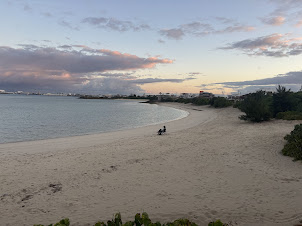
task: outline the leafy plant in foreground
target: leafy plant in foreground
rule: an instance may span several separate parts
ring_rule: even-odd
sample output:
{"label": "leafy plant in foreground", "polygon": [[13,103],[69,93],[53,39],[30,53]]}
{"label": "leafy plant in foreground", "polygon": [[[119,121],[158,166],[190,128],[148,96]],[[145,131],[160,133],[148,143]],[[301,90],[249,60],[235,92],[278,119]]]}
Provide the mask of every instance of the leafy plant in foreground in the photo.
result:
{"label": "leafy plant in foreground", "polygon": [[228,226],[228,224],[225,224],[220,221],[221,220],[218,220],[214,222],[211,222],[207,225],[210,226]]}
{"label": "leafy plant in foreground", "polygon": [[[63,219],[57,223],[53,224],[55,225],[51,224],[47,226],[69,226],[70,224],[70,222],[68,218],[64,219]],[[37,224],[39,225],[33,225],[36,226],[45,226],[41,224]]]}
{"label": "leafy plant in foreground", "polygon": [[[123,224],[122,222],[121,215],[120,213],[116,213],[114,217],[114,219],[107,221],[107,224],[103,222],[98,222],[93,226],[196,226],[198,225],[192,222],[187,219],[178,219],[172,222],[170,222],[162,224],[158,222],[153,223],[146,212],[145,212],[141,214],[140,213],[136,213],[134,221],[129,221]],[[53,224],[47,225],[50,226],[69,226],[70,222],[68,218],[66,218],[57,223],[53,225]],[[227,226],[227,224],[223,224],[220,220],[217,220],[217,221],[209,223],[209,226]],[[38,225],[33,225],[36,226],[45,226],[40,224]]]}
{"label": "leafy plant in foreground", "polygon": [[290,134],[285,136],[284,139],[288,141],[287,142],[284,147],[282,151],[282,152],[284,155],[294,157],[294,160],[302,160],[302,124],[298,125],[296,125],[294,129]]}

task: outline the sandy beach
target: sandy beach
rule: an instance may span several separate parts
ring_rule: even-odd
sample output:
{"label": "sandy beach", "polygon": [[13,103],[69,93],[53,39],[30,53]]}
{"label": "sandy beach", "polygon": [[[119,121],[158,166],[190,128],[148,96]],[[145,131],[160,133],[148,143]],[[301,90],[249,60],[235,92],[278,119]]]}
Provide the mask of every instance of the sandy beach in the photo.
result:
{"label": "sandy beach", "polygon": [[[26,225],[54,223],[65,217],[70,218],[72,225],[91,225],[99,220],[107,221],[117,212],[121,212],[123,221],[133,219],[136,213],[146,211],[152,220],[166,222],[185,217],[200,225],[206,225],[210,221],[220,219],[226,223],[231,222],[232,225],[277,225],[284,226],[298,224],[302,219],[302,164],[280,154],[285,142],[283,137],[290,132],[299,121],[274,120],[259,124],[250,123],[239,120],[238,116],[242,114],[238,109],[231,108],[221,109],[172,103],[164,105],[185,110],[190,113],[188,117],[163,124],[121,131],[92,135],[5,144],[0,144],[0,225]],[[156,131],[165,124],[168,132],[161,136],[156,135]]]}

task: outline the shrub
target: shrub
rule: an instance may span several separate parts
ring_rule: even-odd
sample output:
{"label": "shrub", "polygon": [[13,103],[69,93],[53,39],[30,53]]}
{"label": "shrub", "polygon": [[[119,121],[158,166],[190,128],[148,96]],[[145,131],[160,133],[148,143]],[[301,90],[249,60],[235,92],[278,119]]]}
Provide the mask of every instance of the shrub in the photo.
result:
{"label": "shrub", "polygon": [[302,160],[302,124],[298,125],[296,125],[294,129],[290,134],[285,136],[284,139],[288,141],[287,142],[284,147],[282,151],[282,152],[284,155],[293,157],[295,161],[298,160]]}
{"label": "shrub", "polygon": [[[192,222],[187,219],[179,219],[172,222],[161,224],[160,222],[152,223],[152,222],[147,213],[143,212],[141,216],[138,212],[135,216],[135,217],[134,221],[129,221],[124,224],[122,222],[121,215],[120,213],[116,213],[114,217],[114,219],[107,221],[107,224],[103,222],[98,222],[93,226],[196,226],[198,225]],[[70,224],[69,219],[64,219],[59,222],[53,225],[51,224],[47,226],[69,226]],[[214,222],[211,222],[207,225],[212,226],[227,226],[227,224],[223,224],[220,220],[218,220]],[[40,224],[38,225],[33,225],[36,226],[45,226]]]}
{"label": "shrub", "polygon": [[180,98],[176,100],[176,102],[183,103],[188,104],[186,103],[190,103],[193,101],[190,99]]}
{"label": "shrub", "polygon": [[[55,225],[51,224],[47,226],[69,226],[70,224],[70,222],[68,218],[64,219],[63,219],[57,223],[53,224]],[[33,225],[36,226],[45,226],[40,224],[38,225]]]}
{"label": "shrub", "polygon": [[208,105],[209,103],[209,99],[204,98],[200,97],[196,97],[192,99],[192,103],[196,105]]}
{"label": "shrub", "polygon": [[213,97],[209,102],[211,106],[215,107],[216,108],[220,108],[227,107],[232,105],[232,102],[223,97]]}
{"label": "shrub", "polygon": [[265,91],[260,90],[262,91],[258,91],[255,93],[248,94],[242,102],[241,105],[241,111],[245,112],[246,114],[239,117],[240,119],[245,120],[249,120],[255,122],[267,121],[268,120],[272,117],[271,102],[271,96],[268,96]]}
{"label": "shrub", "polygon": [[241,108],[242,101],[240,100],[238,100],[234,102],[233,107],[234,108],[242,109]]}
{"label": "shrub", "polygon": [[288,90],[284,87],[279,85],[277,89],[276,88],[276,93],[273,94],[273,102],[274,116],[275,116],[280,112],[292,111],[295,110],[296,106],[298,105],[298,101],[299,101],[294,93],[289,90],[291,89]]}
{"label": "shrub", "polygon": [[302,112],[294,111],[288,111],[286,112],[281,112],[277,113],[276,117],[277,119],[292,120],[302,120]]}
{"label": "shrub", "polygon": [[224,224],[219,220],[218,220],[214,222],[211,222],[207,225],[210,226],[228,226],[228,224]]}

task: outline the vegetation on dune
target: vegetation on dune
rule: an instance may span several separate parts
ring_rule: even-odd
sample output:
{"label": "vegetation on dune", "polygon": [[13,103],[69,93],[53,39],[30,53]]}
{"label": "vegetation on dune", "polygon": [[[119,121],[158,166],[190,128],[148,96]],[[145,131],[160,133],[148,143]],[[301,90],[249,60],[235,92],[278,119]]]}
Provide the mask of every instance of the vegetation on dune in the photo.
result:
{"label": "vegetation on dune", "polygon": [[274,94],[269,93],[261,90],[254,93],[247,94],[243,101],[237,101],[233,106],[238,108],[242,111],[247,114],[239,117],[243,120],[248,120],[256,122],[267,121],[274,117],[274,118],[288,120],[302,120],[302,91],[294,93],[289,88],[288,90],[284,87],[279,85],[276,90]]}
{"label": "vegetation on dune", "polygon": [[295,161],[298,160],[302,160],[302,124],[298,125],[296,125],[294,129],[290,134],[285,136],[284,139],[288,141],[287,142],[284,147],[282,151],[283,154],[287,156],[293,157]]}
{"label": "vegetation on dune", "polygon": [[277,89],[276,88],[276,93],[273,94],[273,104],[274,116],[275,116],[280,112],[293,111],[297,105],[298,99],[296,98],[294,93],[290,91],[290,89],[288,90],[284,87],[279,85]]}
{"label": "vegetation on dune", "polygon": [[184,103],[186,104],[191,103],[195,105],[210,105],[216,108],[221,108],[228,107],[232,105],[232,102],[227,99],[228,98],[222,97],[214,97],[209,99],[209,98],[198,97],[193,97],[195,98],[179,98],[173,101],[176,101],[174,102]]}
{"label": "vegetation on dune", "polygon": [[272,97],[268,95],[267,94],[266,92],[261,90],[262,91],[258,91],[255,93],[248,94],[244,100],[242,102],[240,106],[241,111],[245,112],[246,115],[243,115],[239,117],[240,119],[245,120],[249,120],[255,122],[260,122],[269,120],[272,116],[272,111],[270,106],[271,106]]}
{"label": "vegetation on dune", "polygon": [[302,120],[302,112],[294,111],[287,111],[285,112],[281,112],[277,113],[276,117],[277,119],[292,120]]}
{"label": "vegetation on dune", "polygon": [[216,108],[222,108],[231,106],[233,103],[231,101],[224,97],[213,97],[209,102],[211,106],[215,107]]}
{"label": "vegetation on dune", "polygon": [[[162,224],[158,222],[153,223],[149,217],[147,213],[143,212],[142,215],[138,213],[135,216],[135,217],[134,221],[129,221],[123,224],[120,213],[116,213],[114,219],[107,221],[107,224],[103,222],[100,221],[93,225],[96,226],[196,226],[198,225],[192,222],[187,219],[180,219],[173,221],[175,222],[170,222]],[[70,222],[69,219],[64,219],[59,222],[53,225],[54,224],[47,225],[50,226],[70,226]],[[223,224],[220,220],[218,220],[214,222],[211,222],[207,225],[212,226],[227,226],[227,224]],[[38,225],[33,225],[36,226],[45,226],[40,224]]]}

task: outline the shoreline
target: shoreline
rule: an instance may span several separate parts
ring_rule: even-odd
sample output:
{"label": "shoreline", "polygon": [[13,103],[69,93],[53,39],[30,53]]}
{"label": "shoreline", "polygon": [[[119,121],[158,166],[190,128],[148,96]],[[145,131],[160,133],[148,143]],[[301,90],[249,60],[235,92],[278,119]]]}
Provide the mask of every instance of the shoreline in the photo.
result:
{"label": "shoreline", "polygon": [[[0,145],[9,144],[13,144],[27,142],[33,142],[37,141],[50,140],[68,138],[86,136],[99,135],[108,133],[112,133],[133,130],[140,128],[159,125],[183,119],[189,116],[191,112],[185,111],[187,114],[186,116],[170,120],[163,122],[154,123],[146,125],[143,125],[131,128],[124,128],[112,131],[95,132],[84,134],[75,135],[60,137],[47,138],[43,139],[31,140],[17,141],[0,143]],[[183,108],[179,107],[178,108],[172,105],[168,105],[157,103],[157,105],[160,105],[166,107],[174,108],[178,110],[183,110],[184,112]],[[123,99],[115,99],[118,100],[125,100]],[[130,101],[133,99],[126,99]]]}
{"label": "shoreline", "polygon": [[241,112],[234,108],[218,109],[181,104],[178,106],[191,111],[189,117],[167,123],[167,134],[160,136],[156,135],[159,125],[145,127],[105,135],[96,135],[0,145],[0,213],[0,222],[4,225],[19,225],[48,224],[57,222],[63,218],[70,218],[72,226],[92,225],[99,220],[108,221],[114,213],[120,212],[124,221],[131,220],[136,213],[147,212],[153,221],[167,222],[180,218],[186,218],[202,226],[214,220],[220,219],[225,223],[242,226],[292,226],[302,220],[301,162],[293,162],[291,158],[282,156],[280,152],[285,142],[283,137],[302,121],[292,121],[274,120],[262,123],[249,123],[237,119]]}
{"label": "shoreline", "polygon": [[[48,144],[55,142],[61,145],[60,150],[63,146],[66,150],[66,148],[71,148],[69,144],[72,146],[78,145],[77,147],[87,146],[91,143],[99,145],[112,142],[117,139],[127,139],[133,137],[145,136],[149,135],[152,136],[157,134],[158,129],[165,125],[167,128],[169,133],[178,131],[189,128],[203,122],[205,120],[210,120],[206,117],[212,118],[213,116],[206,115],[198,119],[196,112],[189,107],[181,106],[184,104],[172,103],[160,103],[157,105],[174,108],[185,111],[189,114],[183,118],[172,120],[167,122],[154,124],[127,129],[123,129],[110,132],[105,132],[89,134],[73,136],[53,138],[38,140],[23,141],[6,143],[0,143],[0,153],[3,154],[10,150],[18,148],[19,150],[14,152],[15,154],[22,153],[37,153],[41,152],[35,147],[42,145],[48,145],[47,150],[44,149],[42,152],[46,151],[55,151],[54,150],[53,146]],[[198,108],[204,108],[206,107],[196,106]],[[27,149],[32,148],[30,151]]]}
{"label": "shoreline", "polygon": [[[171,119],[165,122],[156,122],[148,124],[143,125],[139,125],[131,127],[111,130],[106,131],[99,131],[83,133],[81,135],[81,133],[73,135],[69,135],[54,137],[43,138],[31,140],[32,139],[27,140],[11,141],[0,143],[0,145],[5,144],[10,144],[26,142],[32,142],[45,140],[49,140],[65,138],[72,137],[79,137],[84,136],[97,135],[101,134],[117,132],[122,131],[131,130],[139,128],[146,127],[154,125],[158,125],[166,123],[173,121],[179,120],[188,116],[189,115],[184,115],[186,116],[181,116],[175,119]],[[133,101],[139,103],[138,100],[139,99],[114,99],[112,100],[119,101]],[[176,108],[173,106],[161,104],[160,103],[155,105],[161,106],[173,108],[177,110],[182,110],[181,107],[177,108]],[[189,114],[189,112],[188,111],[184,111],[187,112],[183,114]]]}

